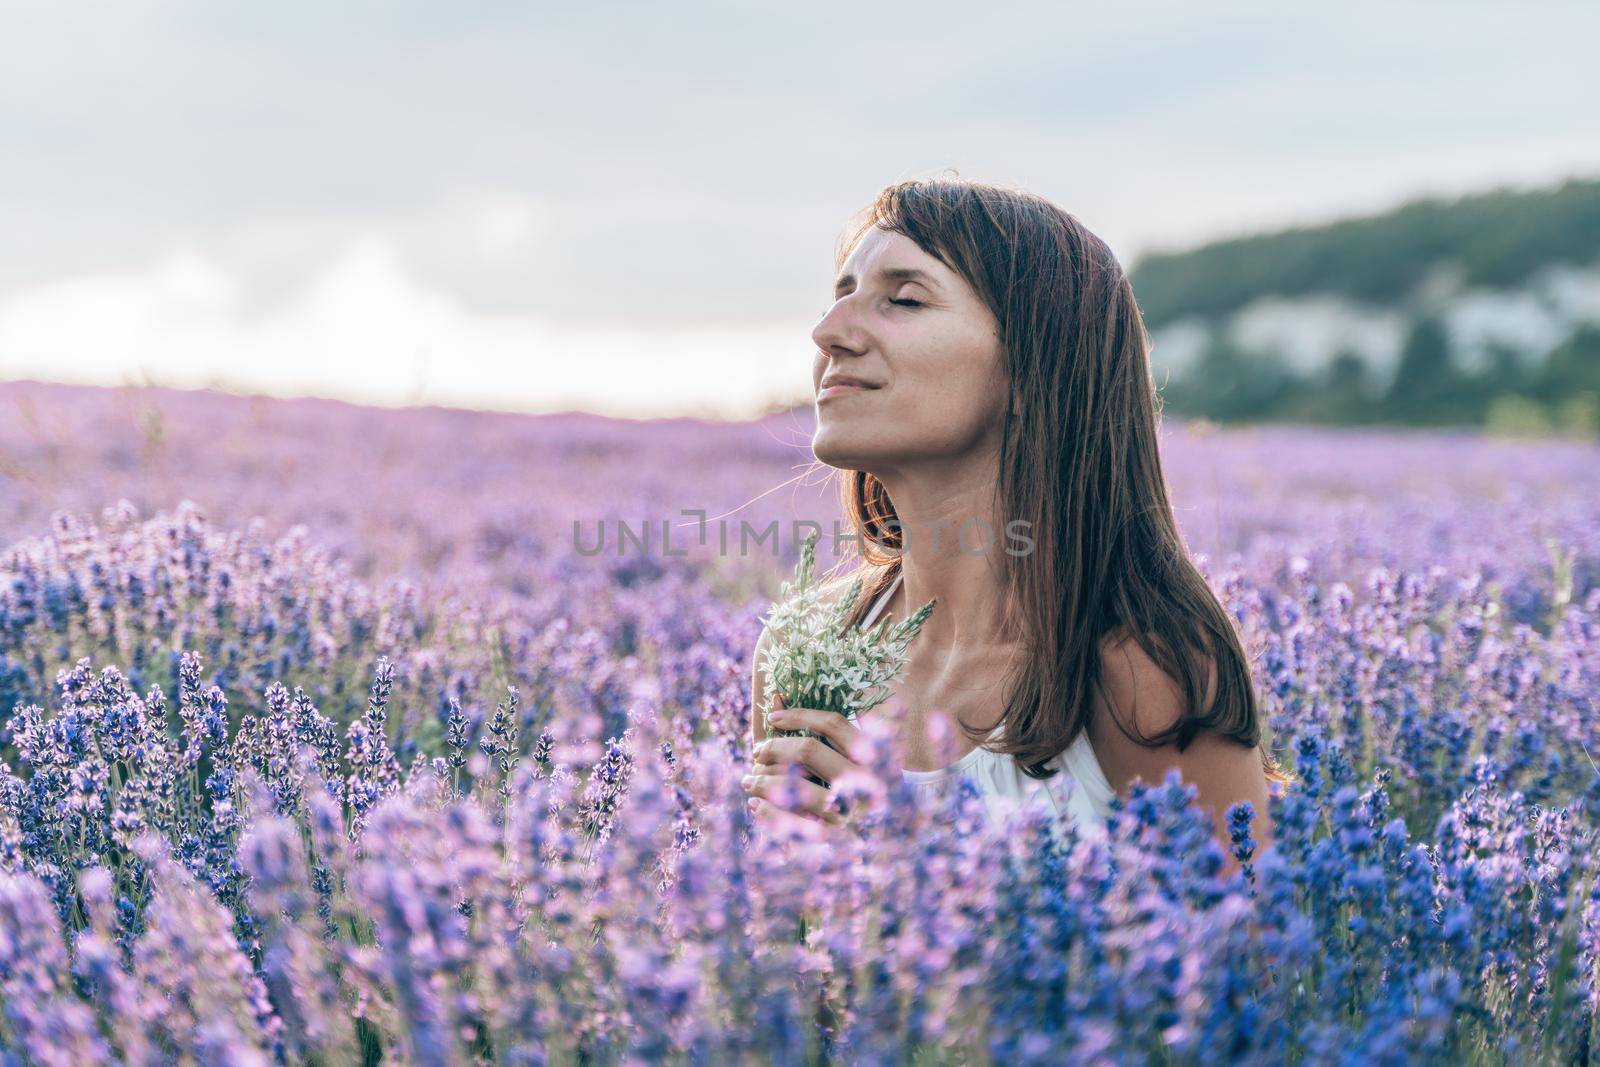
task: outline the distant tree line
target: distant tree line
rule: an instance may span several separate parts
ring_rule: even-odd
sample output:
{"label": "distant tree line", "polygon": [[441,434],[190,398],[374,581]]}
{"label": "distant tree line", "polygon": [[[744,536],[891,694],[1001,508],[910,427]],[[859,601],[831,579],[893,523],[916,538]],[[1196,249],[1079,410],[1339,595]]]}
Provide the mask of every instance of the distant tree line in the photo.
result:
{"label": "distant tree line", "polygon": [[1448,261],[1460,266],[1465,284],[1509,289],[1522,283],[1541,268],[1559,263],[1589,266],[1600,252],[1600,180],[1570,180],[1554,189],[1539,191],[1499,190],[1452,200],[1419,200],[1381,215],[1216,242],[1192,251],[1146,255],[1128,272],[1146,324],[1151,330],[1191,315],[1210,319],[1228,315],[1261,296],[1297,297],[1325,293],[1388,309],[1405,303],[1432,269]]}

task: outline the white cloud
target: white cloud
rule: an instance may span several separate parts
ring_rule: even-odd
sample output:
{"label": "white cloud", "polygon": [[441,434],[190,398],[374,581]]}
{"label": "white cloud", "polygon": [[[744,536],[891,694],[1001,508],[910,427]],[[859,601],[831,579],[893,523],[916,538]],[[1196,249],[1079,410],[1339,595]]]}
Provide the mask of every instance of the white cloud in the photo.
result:
{"label": "white cloud", "polygon": [[465,308],[452,296],[423,286],[402,268],[395,246],[381,235],[352,242],[294,300],[266,315],[242,318],[246,289],[238,276],[194,250],[174,252],[143,271],[85,275],[26,287],[0,299],[0,371],[11,377],[77,382],[149,382],[187,388],[212,387],[282,396],[316,395],[387,404],[431,403],[491,409],[537,411],[580,409],[633,417],[674,414],[740,417],[758,405],[808,391],[812,347],[807,323],[753,327],[687,326],[651,330],[622,323],[612,327],[575,326],[532,314],[482,314]]}

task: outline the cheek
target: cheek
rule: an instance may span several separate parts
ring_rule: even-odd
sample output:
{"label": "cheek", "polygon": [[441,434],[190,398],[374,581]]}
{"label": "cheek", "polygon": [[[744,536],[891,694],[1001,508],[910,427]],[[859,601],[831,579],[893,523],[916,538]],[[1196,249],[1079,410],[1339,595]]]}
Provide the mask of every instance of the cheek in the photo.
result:
{"label": "cheek", "polygon": [[945,337],[930,345],[914,363],[915,392],[920,401],[936,407],[946,416],[958,418],[964,422],[981,422],[993,418],[995,408],[1006,398],[1000,352],[993,335],[963,333]]}

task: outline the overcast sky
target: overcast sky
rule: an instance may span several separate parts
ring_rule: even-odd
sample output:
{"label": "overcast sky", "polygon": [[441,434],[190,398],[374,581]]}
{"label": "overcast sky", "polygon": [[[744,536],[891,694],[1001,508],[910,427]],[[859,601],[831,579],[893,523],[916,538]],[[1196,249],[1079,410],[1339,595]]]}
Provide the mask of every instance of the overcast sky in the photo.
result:
{"label": "overcast sky", "polygon": [[230,390],[539,410],[578,408],[622,414],[738,414],[809,389],[810,328],[826,310],[839,227],[885,183],[942,172],[1020,184],[1053,199],[1106,239],[1129,267],[1148,249],[1386,208],[1412,197],[1600,175],[1599,4],[1481,3],[1149,4],[580,2],[562,5],[459,2],[73,3],[0,0],[0,376],[70,381],[214,384]]}

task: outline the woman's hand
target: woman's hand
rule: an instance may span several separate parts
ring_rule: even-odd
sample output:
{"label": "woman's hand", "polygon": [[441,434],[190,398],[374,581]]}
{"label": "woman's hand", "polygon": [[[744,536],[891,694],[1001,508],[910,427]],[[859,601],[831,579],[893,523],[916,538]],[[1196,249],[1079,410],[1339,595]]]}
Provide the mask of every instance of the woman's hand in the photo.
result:
{"label": "woman's hand", "polygon": [[[773,726],[786,730],[810,730],[814,737],[769,736],[754,747],[752,772],[741,783],[751,798],[751,807],[761,815],[767,806],[840,826],[846,818],[829,783],[859,766],[846,756],[860,731],[840,713],[817,709],[787,708],[776,695],[768,717]],[[795,780],[796,792],[788,791],[789,765],[798,764],[806,776]]]}

